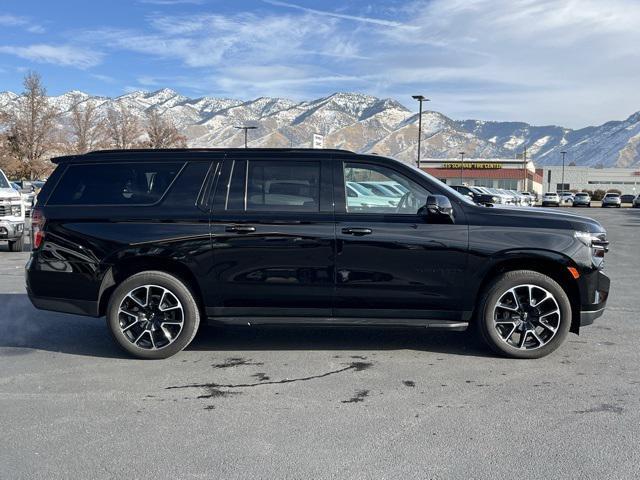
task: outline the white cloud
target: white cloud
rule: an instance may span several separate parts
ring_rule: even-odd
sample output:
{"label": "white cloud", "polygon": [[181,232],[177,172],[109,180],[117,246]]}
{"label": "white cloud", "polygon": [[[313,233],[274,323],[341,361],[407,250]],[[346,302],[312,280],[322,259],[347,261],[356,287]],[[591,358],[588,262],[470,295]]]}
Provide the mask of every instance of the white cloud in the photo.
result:
{"label": "white cloud", "polygon": [[45,31],[44,27],[31,21],[28,17],[17,16],[8,14],[0,14],[0,26],[5,27],[18,27],[26,29],[29,33],[44,33]]}
{"label": "white cloud", "polygon": [[191,4],[196,5],[200,5],[206,3],[205,0],[138,0],[138,3],[165,6],[180,5]]}
{"label": "white cloud", "polygon": [[132,30],[106,29],[86,32],[81,38],[87,41],[98,42],[102,45],[170,59],[178,59],[187,66],[196,68],[224,66],[228,63],[262,65],[278,64],[285,59],[287,63],[308,59],[314,55],[345,59],[362,58],[355,43],[342,36],[333,21],[315,22],[305,16],[274,15],[262,16],[246,13],[232,16],[209,14],[185,16],[153,16],[150,21],[153,32],[144,32]]}
{"label": "white cloud", "polygon": [[417,27],[404,24],[400,22],[370,17],[351,15],[323,10],[315,9],[277,0],[263,0],[264,2],[274,6],[282,7],[299,10],[307,13],[353,21],[372,24],[382,26],[413,30]]}
{"label": "white cloud", "polygon": [[[207,13],[192,15],[153,15],[136,31],[107,28],[82,34],[79,40],[107,49],[140,53],[144,59],[174,61],[175,74],[138,76],[143,81],[182,86],[207,93],[221,93],[240,98],[264,95],[302,97],[323,95],[342,88],[393,97],[407,104],[411,93],[422,93],[432,98],[431,107],[457,118],[481,118],[563,124],[577,127],[623,117],[640,107],[637,80],[640,76],[640,2],[636,0],[423,0],[390,4],[371,9],[330,11],[281,0],[263,0],[264,4],[279,7],[275,15],[243,12],[233,14]],[[147,0],[169,4],[183,0]]]}
{"label": "white cloud", "polygon": [[640,74],[640,28],[640,2],[629,0],[612,0],[605,2],[594,0],[433,0],[412,2],[406,10],[412,24],[420,28],[413,34],[406,35],[393,29],[385,29],[369,47],[376,52],[375,60],[386,66],[374,76],[376,92],[397,96],[400,91],[405,95],[416,88],[433,97],[432,107],[456,117],[475,117],[505,120],[516,119],[539,123],[558,123],[577,127],[623,117],[640,108],[636,84]]}
{"label": "white cloud", "polygon": [[94,66],[100,63],[102,57],[101,53],[88,49],[66,45],[35,44],[27,46],[0,46],[0,53],[12,55],[29,60],[42,63],[48,63],[63,66],[71,66],[84,69]]}

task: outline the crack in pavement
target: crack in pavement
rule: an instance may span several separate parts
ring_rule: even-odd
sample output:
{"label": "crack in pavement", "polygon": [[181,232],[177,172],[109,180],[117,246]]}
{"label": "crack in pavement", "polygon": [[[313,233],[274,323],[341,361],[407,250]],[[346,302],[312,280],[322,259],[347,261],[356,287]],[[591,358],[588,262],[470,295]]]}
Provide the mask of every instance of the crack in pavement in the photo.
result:
{"label": "crack in pavement", "polygon": [[210,389],[223,388],[249,388],[258,386],[278,384],[283,384],[306,381],[322,378],[351,370],[356,371],[362,371],[371,367],[373,363],[367,362],[353,362],[346,367],[321,374],[298,378],[269,381],[264,381],[256,383],[236,384],[221,384],[210,382],[212,383],[191,384],[176,386],[171,386],[164,388],[167,390],[176,389],[199,388],[206,388]]}

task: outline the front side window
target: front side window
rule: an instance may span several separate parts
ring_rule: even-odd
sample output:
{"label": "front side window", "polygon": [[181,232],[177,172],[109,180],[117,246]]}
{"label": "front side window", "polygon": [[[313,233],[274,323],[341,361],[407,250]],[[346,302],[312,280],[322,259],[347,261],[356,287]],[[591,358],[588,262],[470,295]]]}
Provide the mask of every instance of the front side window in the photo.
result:
{"label": "front side window", "polygon": [[150,205],[156,203],[165,193],[183,166],[183,163],[147,162],[137,163],[114,163],[70,165],[57,185],[48,202],[49,205]]}
{"label": "front side window", "polygon": [[320,162],[289,161],[258,161],[249,163],[247,178],[246,211],[306,212],[319,212],[320,180]]}
{"label": "front side window", "polygon": [[[346,209],[347,213],[410,214],[417,214],[418,210],[424,206],[429,192],[421,186],[391,168],[372,164],[350,163],[344,163],[344,170]],[[389,189],[384,185],[397,185],[399,190],[405,192],[401,195],[395,197],[379,193]],[[364,190],[354,188],[355,184],[363,186]]]}

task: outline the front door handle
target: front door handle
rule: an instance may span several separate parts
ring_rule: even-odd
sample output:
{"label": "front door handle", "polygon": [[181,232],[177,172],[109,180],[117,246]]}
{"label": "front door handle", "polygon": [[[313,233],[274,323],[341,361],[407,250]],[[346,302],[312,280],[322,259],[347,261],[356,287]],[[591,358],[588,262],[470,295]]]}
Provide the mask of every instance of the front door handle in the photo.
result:
{"label": "front door handle", "polygon": [[253,226],[243,225],[230,225],[232,226],[227,226],[225,229],[226,232],[243,233],[249,233],[257,231],[255,230],[257,229]]}
{"label": "front door handle", "polygon": [[372,230],[368,228],[343,228],[342,231],[343,234],[360,235],[368,235],[372,233]]}

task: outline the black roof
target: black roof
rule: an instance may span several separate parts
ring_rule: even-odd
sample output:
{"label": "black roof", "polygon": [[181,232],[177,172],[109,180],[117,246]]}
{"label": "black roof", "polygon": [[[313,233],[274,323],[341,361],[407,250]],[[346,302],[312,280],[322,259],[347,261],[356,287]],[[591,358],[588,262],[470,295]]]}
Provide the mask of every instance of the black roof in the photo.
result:
{"label": "black roof", "polygon": [[352,151],[339,149],[322,149],[300,148],[179,148],[172,149],[127,149],[103,150],[93,151],[86,154],[63,156],[52,158],[51,161],[57,164],[63,162],[94,160],[103,155],[113,158],[122,155],[140,154],[139,160],[150,159],[148,155],[157,153],[168,154],[209,153],[220,155],[224,155],[228,153],[241,154],[244,156],[259,154],[295,153],[316,154],[338,153],[343,154],[355,154]]}

